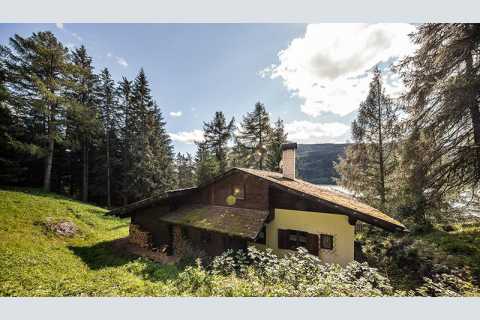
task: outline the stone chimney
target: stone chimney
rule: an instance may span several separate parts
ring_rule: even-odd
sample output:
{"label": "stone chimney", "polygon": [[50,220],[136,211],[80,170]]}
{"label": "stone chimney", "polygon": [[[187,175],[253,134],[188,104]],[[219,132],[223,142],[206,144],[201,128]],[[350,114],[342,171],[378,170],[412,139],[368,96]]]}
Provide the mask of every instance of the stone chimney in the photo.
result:
{"label": "stone chimney", "polygon": [[282,145],[282,161],[281,159],[282,167],[283,177],[289,179],[294,180],[295,178],[295,159],[296,155],[297,143],[287,143]]}

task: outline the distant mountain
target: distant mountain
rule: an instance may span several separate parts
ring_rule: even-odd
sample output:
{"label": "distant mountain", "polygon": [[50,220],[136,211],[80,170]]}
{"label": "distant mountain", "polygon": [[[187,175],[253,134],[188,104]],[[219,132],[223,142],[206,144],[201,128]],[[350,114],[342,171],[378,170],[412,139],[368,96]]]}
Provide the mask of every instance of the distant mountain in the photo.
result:
{"label": "distant mountain", "polygon": [[340,155],[343,156],[346,148],[349,144],[299,144],[297,150],[296,162],[299,178],[315,184],[335,184],[333,177],[338,177],[333,167],[333,161],[337,162]]}

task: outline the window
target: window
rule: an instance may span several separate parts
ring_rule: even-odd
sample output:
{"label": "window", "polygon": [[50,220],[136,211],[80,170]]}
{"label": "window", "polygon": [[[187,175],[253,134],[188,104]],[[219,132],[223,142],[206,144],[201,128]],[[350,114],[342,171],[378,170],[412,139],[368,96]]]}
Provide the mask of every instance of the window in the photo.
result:
{"label": "window", "polygon": [[259,233],[258,234],[256,240],[255,238],[255,243],[262,244],[266,244],[266,226],[263,226],[263,227]]}
{"label": "window", "polygon": [[321,234],[320,237],[320,248],[322,249],[333,250],[333,236],[331,235]]}
{"label": "window", "polygon": [[233,196],[237,199],[244,200],[245,198],[245,185],[243,184],[239,185],[239,184],[235,185],[232,185],[232,189],[231,192]]}
{"label": "window", "polygon": [[295,250],[299,247],[303,247],[307,249],[309,253],[318,256],[319,252],[319,236],[316,234],[311,234],[306,232],[294,230],[284,230],[278,229],[278,249],[284,249]]}
{"label": "window", "polygon": [[307,233],[305,232],[299,231],[289,230],[288,242],[288,246],[290,250],[295,250],[299,247],[302,247],[307,248]]}

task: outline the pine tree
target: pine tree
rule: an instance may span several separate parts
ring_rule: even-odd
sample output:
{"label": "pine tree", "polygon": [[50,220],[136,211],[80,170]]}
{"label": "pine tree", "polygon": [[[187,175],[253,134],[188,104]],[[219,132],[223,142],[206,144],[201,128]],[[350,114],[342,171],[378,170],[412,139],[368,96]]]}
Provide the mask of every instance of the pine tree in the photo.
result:
{"label": "pine tree", "polygon": [[204,136],[205,146],[215,157],[219,165],[219,172],[221,173],[225,172],[228,166],[228,161],[227,157],[228,151],[228,143],[233,136],[234,124],[234,117],[227,123],[224,114],[220,111],[216,111],[213,121],[204,123]]}
{"label": "pine tree", "polygon": [[55,149],[55,141],[62,138],[60,127],[70,102],[66,94],[70,86],[69,78],[74,69],[67,56],[68,50],[55,37],[51,32],[38,32],[27,38],[16,35],[10,39],[10,47],[4,48],[6,57],[4,62],[9,74],[9,83],[13,104],[19,117],[23,117],[22,121],[34,132],[36,142],[43,150],[45,162],[44,166],[43,187],[45,191],[50,191],[54,153]]}
{"label": "pine tree", "polygon": [[158,106],[154,101],[154,108],[151,114],[152,122],[150,126],[149,139],[152,155],[152,159],[147,159],[152,166],[152,171],[154,175],[153,180],[153,184],[148,194],[159,194],[173,188],[175,184],[174,173],[174,158],[172,142],[165,128],[165,122]]}
{"label": "pine tree", "polygon": [[2,55],[3,57],[3,51],[1,47],[0,48],[0,106],[3,105],[4,101],[6,101],[8,96],[8,92],[5,86],[6,78],[6,72],[4,64],[2,61],[3,60]]}
{"label": "pine tree", "polygon": [[131,122],[131,138],[129,143],[131,146],[131,167],[129,171],[129,176],[134,178],[131,185],[132,195],[135,199],[141,199],[156,193],[160,193],[172,188],[174,185],[173,149],[170,138],[165,129],[165,123],[158,107],[154,102],[151,96],[148,82],[142,68],[133,83],[130,124]]}
{"label": "pine tree", "polygon": [[240,131],[235,140],[235,144],[234,151],[236,159],[236,162],[242,165],[262,170],[265,168],[265,160],[270,137],[272,129],[270,125],[269,115],[262,103],[257,102],[253,112],[249,112],[244,118],[240,126]]}
{"label": "pine tree", "polygon": [[196,170],[195,172],[197,185],[202,185],[213,180],[214,177],[218,175],[219,171],[219,164],[215,156],[211,154],[204,142],[197,142],[197,151],[195,160],[195,164]]}
{"label": "pine tree", "polygon": [[412,36],[412,40],[418,47],[415,53],[401,62],[399,68],[407,88],[407,92],[404,97],[411,126],[435,136],[437,143],[432,151],[436,155],[431,161],[439,166],[432,174],[432,188],[446,194],[452,192],[459,192],[466,188],[477,188],[480,181],[480,61],[477,56],[480,49],[480,24],[423,24],[418,27],[416,32]]}
{"label": "pine tree", "polygon": [[195,165],[193,161],[192,156],[188,153],[185,155],[178,153],[175,160],[177,188],[181,189],[185,188],[189,188],[195,186],[196,181],[195,174]]}
{"label": "pine tree", "polygon": [[131,182],[132,197],[136,200],[143,198],[149,191],[152,184],[150,180],[147,164],[148,164],[147,158],[151,158],[153,156],[149,148],[148,141],[147,114],[153,107],[153,100],[150,94],[150,88],[143,69],[142,68],[134,81],[133,85],[132,96],[131,131],[131,161],[130,176],[134,178]]}
{"label": "pine tree", "polygon": [[107,206],[111,207],[112,204],[111,199],[111,183],[112,185],[111,176],[112,168],[111,155],[112,147],[111,142],[114,138],[116,134],[116,129],[118,126],[118,120],[119,114],[115,86],[115,84],[107,67],[101,71],[100,78],[100,82],[98,90],[99,104],[104,133],[105,153],[105,164],[106,186],[106,196]]}
{"label": "pine tree", "polygon": [[367,201],[384,209],[389,191],[388,181],[395,167],[395,143],[398,135],[397,124],[397,109],[392,100],[385,94],[382,83],[380,70],[375,68],[368,95],[365,101],[360,104],[358,118],[352,122],[352,134],[354,141],[353,146],[349,146],[346,154],[346,158],[340,159],[340,164],[335,167],[340,176],[339,183],[343,186],[363,196]]}
{"label": "pine tree", "polygon": [[287,143],[287,134],[285,133],[283,120],[279,119],[275,123],[275,125],[272,131],[270,142],[267,149],[267,156],[266,163],[267,169],[271,171],[275,171],[280,172],[280,163],[282,159],[282,144]]}
{"label": "pine tree", "polygon": [[134,118],[132,102],[133,98],[132,93],[132,83],[124,77],[119,84],[117,90],[117,95],[119,99],[119,107],[121,111],[123,122],[121,126],[122,144],[122,160],[121,183],[121,188],[120,193],[122,198],[123,206],[128,204],[134,178],[131,174],[131,156],[133,148],[131,144],[134,133]]}
{"label": "pine tree", "polygon": [[429,213],[438,212],[446,202],[445,196],[440,189],[434,188],[434,172],[442,165],[435,161],[436,156],[435,151],[438,143],[433,132],[408,126],[408,120],[405,124],[408,129],[402,142],[399,149],[399,163],[395,172],[395,187],[394,187],[399,214],[405,217],[412,217],[417,224],[425,224],[429,222]]}
{"label": "pine tree", "polygon": [[70,142],[72,153],[79,149],[80,151],[82,167],[82,177],[81,181],[82,189],[82,201],[88,201],[89,171],[89,150],[94,140],[99,134],[100,128],[100,124],[98,120],[96,103],[97,105],[96,89],[98,81],[97,76],[93,73],[92,59],[87,53],[86,49],[83,45],[72,52],[72,62],[78,68],[78,72],[73,75],[72,82],[76,85],[71,93],[71,97],[74,102],[67,117],[67,137]]}

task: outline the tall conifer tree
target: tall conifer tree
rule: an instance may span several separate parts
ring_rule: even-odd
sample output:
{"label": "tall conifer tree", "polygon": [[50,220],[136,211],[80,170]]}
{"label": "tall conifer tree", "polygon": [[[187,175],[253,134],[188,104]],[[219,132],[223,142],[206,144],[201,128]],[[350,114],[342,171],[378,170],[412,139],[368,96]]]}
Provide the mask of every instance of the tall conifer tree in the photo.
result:
{"label": "tall conifer tree", "polygon": [[105,156],[106,196],[107,204],[108,208],[112,206],[111,197],[111,191],[112,179],[111,175],[112,171],[112,161],[111,157],[112,145],[112,137],[114,140],[118,126],[119,116],[115,85],[115,84],[108,69],[106,68],[101,71],[99,89],[98,93],[99,99],[100,112],[104,130]]}
{"label": "tall conifer tree", "polygon": [[420,131],[425,131],[434,137],[437,142],[434,149],[435,157],[431,159],[432,163],[438,164],[437,169],[431,172],[432,176],[433,187],[443,193],[460,192],[465,188],[470,189],[478,188],[480,181],[480,61],[479,57],[480,45],[480,24],[429,24],[420,25],[412,36],[412,40],[418,47],[414,54],[402,61],[399,66],[400,71],[407,88],[407,92],[404,97],[409,118],[409,125]]}
{"label": "tall conifer tree", "polygon": [[134,124],[134,120],[132,86],[132,82],[123,77],[117,88],[117,93],[119,101],[119,106],[122,116],[121,134],[122,146],[122,160],[121,183],[121,189],[120,193],[122,198],[123,205],[128,204],[131,192],[131,188],[133,183],[134,178],[131,174],[131,168],[132,160],[131,155],[133,151],[132,140],[135,131]]}
{"label": "tall conifer tree", "polygon": [[264,104],[257,102],[253,111],[248,113],[243,117],[243,121],[240,125],[239,133],[236,137],[234,151],[237,163],[253,168],[262,170],[265,169],[265,162],[268,144],[270,143],[270,138],[272,130],[270,123],[269,115],[266,110]]}
{"label": "tall conifer tree", "polygon": [[43,189],[50,192],[53,161],[55,146],[55,141],[61,138],[59,128],[70,102],[66,94],[70,86],[69,76],[75,70],[68,58],[68,49],[62,45],[51,32],[38,32],[27,38],[16,35],[10,39],[10,48],[5,48],[6,52],[5,65],[9,73],[9,84],[17,112],[23,116],[26,123],[31,122],[30,128],[35,131],[36,139],[43,150],[44,159]]}
{"label": "tall conifer tree", "polygon": [[82,188],[81,197],[84,202],[88,201],[89,183],[89,153],[94,139],[98,136],[100,128],[98,117],[96,90],[98,83],[98,79],[93,70],[92,59],[87,53],[86,49],[83,45],[72,52],[72,62],[77,68],[78,72],[74,74],[72,81],[75,85],[71,93],[73,105],[68,115],[67,124],[67,134],[70,141],[71,149],[72,154],[76,149],[80,150],[82,169],[82,175],[81,184]]}
{"label": "tall conifer tree", "polygon": [[283,120],[278,119],[275,123],[267,150],[267,154],[266,165],[268,170],[273,171],[280,171],[280,163],[282,159],[282,148],[281,150],[282,144],[287,143],[287,135],[285,132]]}
{"label": "tall conifer tree", "polygon": [[224,115],[222,111],[217,111],[212,121],[204,123],[204,139],[206,148],[208,148],[211,153],[214,154],[217,161],[219,165],[219,172],[221,173],[225,172],[228,166],[228,161],[227,157],[228,151],[228,143],[233,136],[234,124],[234,117],[227,123]]}
{"label": "tall conifer tree", "polygon": [[206,183],[212,180],[218,174],[219,170],[219,164],[215,156],[209,151],[204,142],[196,142],[197,150],[195,160],[195,164],[196,170],[195,172],[197,185],[201,185]]}
{"label": "tall conifer tree", "polygon": [[363,196],[369,202],[385,209],[389,188],[388,181],[395,167],[395,143],[398,136],[397,119],[397,109],[393,101],[385,94],[382,83],[380,70],[375,68],[368,95],[365,101],[360,104],[358,118],[352,122],[352,135],[355,143],[347,150],[346,155],[335,168],[340,175],[339,183],[347,188]]}

